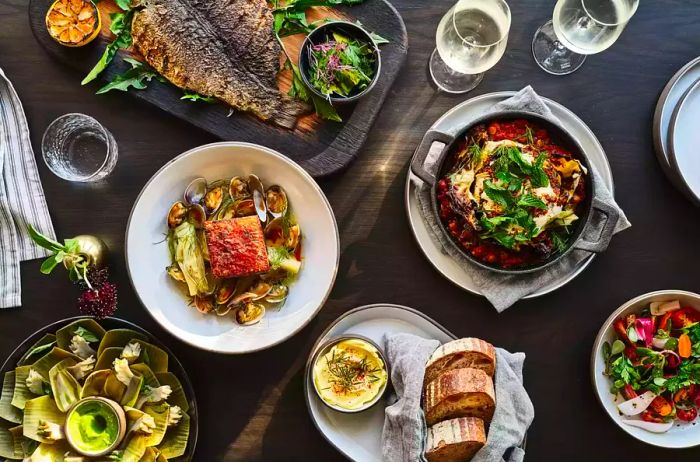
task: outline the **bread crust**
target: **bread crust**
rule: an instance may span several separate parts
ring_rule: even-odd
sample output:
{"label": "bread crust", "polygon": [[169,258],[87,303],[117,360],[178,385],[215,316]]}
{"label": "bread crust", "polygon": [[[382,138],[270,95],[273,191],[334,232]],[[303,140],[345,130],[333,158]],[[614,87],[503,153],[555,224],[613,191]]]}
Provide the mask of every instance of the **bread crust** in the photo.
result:
{"label": "bread crust", "polygon": [[443,372],[426,386],[424,397],[424,405],[426,421],[429,426],[441,421],[461,417],[477,417],[483,419],[486,423],[490,422],[495,410],[495,392],[492,378],[481,369],[462,368]]}
{"label": "bread crust", "polygon": [[425,456],[428,462],[463,462],[470,459],[486,443],[486,436],[484,420],[473,417],[462,417],[437,423],[428,429]]}
{"label": "bread crust", "polygon": [[446,343],[440,346],[431,356],[426,365],[424,384],[426,385],[432,381],[442,372],[462,368],[471,368],[483,370],[488,376],[493,377],[495,370],[496,356],[495,349],[492,344],[477,338],[463,338]]}

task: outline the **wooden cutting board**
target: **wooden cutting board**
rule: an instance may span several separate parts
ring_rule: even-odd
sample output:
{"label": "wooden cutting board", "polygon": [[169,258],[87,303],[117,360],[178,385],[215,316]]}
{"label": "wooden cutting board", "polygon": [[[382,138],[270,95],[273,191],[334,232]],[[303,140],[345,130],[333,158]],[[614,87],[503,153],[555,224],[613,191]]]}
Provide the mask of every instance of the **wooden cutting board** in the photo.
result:
{"label": "wooden cutting board", "polygon": [[[337,108],[343,119],[341,123],[321,120],[314,114],[301,118],[294,130],[283,129],[262,121],[241,111],[229,115],[229,107],[223,103],[211,104],[181,100],[182,91],[174,86],[152,80],[146,90],[130,90],[129,94],[146,101],[224,140],[243,141],[262,144],[278,151],[293,159],[315,177],[325,176],[342,170],[357,156],[395,79],[407,55],[407,33],[401,16],[387,0],[368,0],[363,4],[335,9],[315,8],[308,13],[309,20],[336,19],[361,22],[366,29],[377,33],[391,42],[381,46],[382,69],[378,82],[369,94],[355,104]],[[29,0],[29,18],[33,33],[38,42],[53,56],[64,64],[76,70],[76,86],[100,58],[105,46],[113,38],[109,29],[109,13],[119,11],[112,0],[102,0],[98,4],[103,19],[101,35],[91,43],[81,48],[62,47],[50,37],[45,26],[45,15],[53,0]],[[130,66],[119,57],[129,55],[137,59],[141,58],[133,49],[120,51],[109,67],[90,85],[96,90]],[[304,38],[302,34],[284,38],[285,47],[295,61]],[[283,92],[290,88],[291,73],[285,69],[278,75],[278,85]]]}

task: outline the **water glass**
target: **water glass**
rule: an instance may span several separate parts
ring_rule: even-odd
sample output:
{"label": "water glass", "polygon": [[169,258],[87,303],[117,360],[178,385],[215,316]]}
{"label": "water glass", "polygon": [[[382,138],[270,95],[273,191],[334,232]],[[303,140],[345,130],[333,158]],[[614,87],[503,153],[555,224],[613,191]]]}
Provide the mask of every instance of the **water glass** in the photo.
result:
{"label": "water glass", "polygon": [[583,64],[587,55],[601,52],[614,44],[637,9],[640,0],[558,0],[554,10],[553,19],[538,29],[533,40],[532,49],[535,60],[542,69],[554,75],[563,75],[572,73]]}
{"label": "water glass", "polygon": [[431,55],[429,66],[431,75],[438,88],[448,93],[465,93],[476,87],[483,78],[483,73],[496,65],[505,52],[511,21],[511,14],[508,4],[503,0],[460,0],[447,12],[438,25],[436,36],[436,48]]}
{"label": "water glass", "polygon": [[85,114],[71,113],[62,116],[53,121],[46,130],[42,139],[42,152],[45,163],[52,172],[59,177],[69,181],[80,182],[93,182],[101,180],[111,173],[117,162],[118,152],[116,143],[111,133],[95,119]]}

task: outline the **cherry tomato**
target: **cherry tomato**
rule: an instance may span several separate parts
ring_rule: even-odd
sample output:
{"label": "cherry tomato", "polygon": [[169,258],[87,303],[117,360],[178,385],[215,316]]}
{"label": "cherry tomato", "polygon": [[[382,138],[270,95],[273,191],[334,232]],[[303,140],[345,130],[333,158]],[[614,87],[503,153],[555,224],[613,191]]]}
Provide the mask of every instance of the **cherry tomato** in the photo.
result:
{"label": "cherry tomato", "polygon": [[653,412],[649,410],[646,410],[641,413],[641,419],[647,422],[663,423],[665,422],[663,418],[656,416]]}
{"label": "cherry tomato", "polygon": [[697,313],[694,309],[685,307],[678,310],[673,311],[671,316],[672,322],[673,327],[677,329],[687,326],[696,322],[698,318]]}
{"label": "cherry tomato", "polygon": [[636,347],[632,346],[627,346],[624,350],[624,355],[629,359],[632,361],[637,361],[638,357],[636,353]]}
{"label": "cherry tomato", "polygon": [[694,408],[682,409],[678,409],[677,411],[677,415],[678,419],[679,419],[686,422],[690,422],[694,421],[697,417],[698,413],[697,409],[693,407]]}
{"label": "cherry tomato", "polygon": [[626,384],[623,389],[623,393],[628,400],[637,397],[638,395],[635,390],[634,390],[630,384]]}

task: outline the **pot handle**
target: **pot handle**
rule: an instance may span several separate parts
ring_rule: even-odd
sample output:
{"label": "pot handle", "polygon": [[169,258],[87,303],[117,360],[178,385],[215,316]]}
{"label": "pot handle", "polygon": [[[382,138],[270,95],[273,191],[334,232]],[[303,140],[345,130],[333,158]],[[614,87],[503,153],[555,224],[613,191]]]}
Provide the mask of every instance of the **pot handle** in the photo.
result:
{"label": "pot handle", "polygon": [[429,130],[425,135],[413,156],[410,167],[411,171],[423,181],[431,185],[435,182],[435,176],[426,170],[424,164],[434,142],[440,142],[445,144],[442,151],[444,152],[451,144],[455,140],[454,136],[435,130]]}
{"label": "pot handle", "polygon": [[606,250],[611,240],[618,221],[620,217],[619,212],[613,207],[597,198],[593,198],[592,203],[592,211],[596,211],[601,213],[606,217],[600,234],[595,241],[589,241],[583,238],[579,239],[573,246],[574,248],[595,253],[599,253]]}

